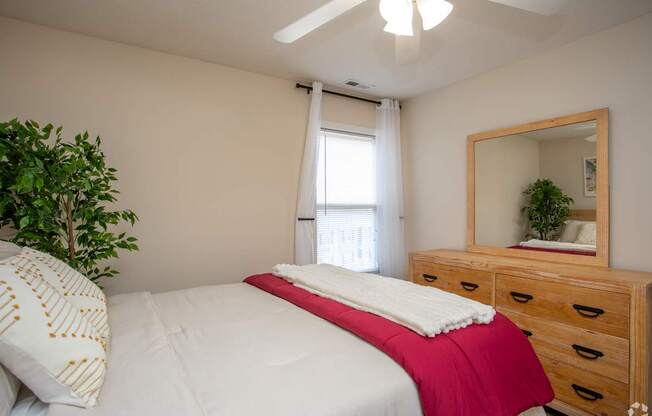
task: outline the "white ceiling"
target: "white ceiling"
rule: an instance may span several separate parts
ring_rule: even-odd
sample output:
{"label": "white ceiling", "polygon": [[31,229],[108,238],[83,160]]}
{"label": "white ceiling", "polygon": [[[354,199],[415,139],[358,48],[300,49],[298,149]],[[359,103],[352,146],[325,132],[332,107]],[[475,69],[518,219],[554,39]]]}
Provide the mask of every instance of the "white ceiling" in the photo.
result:
{"label": "white ceiling", "polygon": [[382,31],[384,23],[378,12],[378,0],[370,0],[291,45],[277,43],[271,38],[274,32],[325,3],[326,0],[14,0],[0,0],[0,14],[10,17],[129,44],[288,79],[305,81],[319,79],[332,86],[339,86],[345,79],[352,78],[377,86],[367,94],[405,98],[455,82],[627,21],[652,11],[652,0],[571,0],[557,15],[546,17],[484,0],[449,0],[456,6],[450,16],[438,27],[421,35],[421,54],[416,62],[400,65],[395,62],[394,37]]}
{"label": "white ceiling", "polygon": [[519,136],[540,141],[544,141],[564,139],[585,138],[595,135],[597,132],[597,125],[595,121],[590,121],[588,122],[578,123],[538,130],[518,135]]}

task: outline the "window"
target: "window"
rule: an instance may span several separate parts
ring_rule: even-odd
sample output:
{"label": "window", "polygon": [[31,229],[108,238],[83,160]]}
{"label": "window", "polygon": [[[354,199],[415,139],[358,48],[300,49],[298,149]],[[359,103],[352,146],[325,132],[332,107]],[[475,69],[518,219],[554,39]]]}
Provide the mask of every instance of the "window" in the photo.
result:
{"label": "window", "polygon": [[375,175],[375,142],[373,137],[357,134],[323,129],[321,133],[317,180],[317,259],[319,263],[328,263],[348,268],[357,271],[376,271],[378,267],[377,263],[375,223],[376,216]]}

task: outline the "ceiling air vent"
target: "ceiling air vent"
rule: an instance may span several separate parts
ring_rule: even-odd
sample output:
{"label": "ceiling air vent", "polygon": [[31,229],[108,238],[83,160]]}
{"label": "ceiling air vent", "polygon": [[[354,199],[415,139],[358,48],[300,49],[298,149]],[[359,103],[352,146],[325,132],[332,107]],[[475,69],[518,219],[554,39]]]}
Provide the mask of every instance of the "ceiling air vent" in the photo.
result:
{"label": "ceiling air vent", "polygon": [[374,85],[368,84],[352,79],[346,79],[348,80],[344,81],[344,85],[351,87],[354,87],[360,89],[366,90],[371,88],[375,86]]}

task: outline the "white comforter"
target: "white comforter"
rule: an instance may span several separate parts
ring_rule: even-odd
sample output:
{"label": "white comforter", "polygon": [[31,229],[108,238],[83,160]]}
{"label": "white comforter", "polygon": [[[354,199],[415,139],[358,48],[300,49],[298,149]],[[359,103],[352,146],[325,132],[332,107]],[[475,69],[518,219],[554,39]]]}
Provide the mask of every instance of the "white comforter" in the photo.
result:
{"label": "white comforter", "polygon": [[[387,416],[421,416],[418,394],[413,382],[401,367],[377,349],[349,333],[283,300],[247,284],[239,284],[203,287],[154,295],[139,293],[114,296],[109,299],[109,316],[112,332],[107,376],[97,408],[86,410],[64,405],[50,405],[48,416]],[[541,407],[526,412],[529,416],[544,415]]]}
{"label": "white comforter", "polygon": [[400,366],[374,347],[343,330],[289,303],[247,284],[232,284],[197,288],[154,295],[142,293],[110,297],[110,318],[112,337],[107,376],[98,408],[86,410],[60,405],[50,405],[49,416],[307,416],[421,416],[418,394],[411,379]]}
{"label": "white comforter", "polygon": [[438,334],[465,327],[474,323],[486,324],[492,321],[496,311],[490,306],[447,292],[434,288],[415,284],[403,280],[381,277],[377,275],[353,272],[347,269],[327,264],[316,264],[300,266],[280,263],[273,268],[274,275],[281,277],[294,284],[320,296],[327,297],[355,308],[376,314],[413,330],[422,335],[432,337]]}

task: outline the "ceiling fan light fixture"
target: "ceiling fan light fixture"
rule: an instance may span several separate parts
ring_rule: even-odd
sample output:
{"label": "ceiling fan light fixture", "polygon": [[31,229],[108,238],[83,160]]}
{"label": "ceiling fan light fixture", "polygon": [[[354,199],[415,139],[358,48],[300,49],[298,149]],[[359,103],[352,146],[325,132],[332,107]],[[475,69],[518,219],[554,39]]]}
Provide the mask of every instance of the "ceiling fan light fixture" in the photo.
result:
{"label": "ceiling fan light fixture", "polygon": [[401,36],[414,36],[411,18],[409,21],[400,21],[396,20],[388,22],[384,27],[384,31],[390,33]]}
{"label": "ceiling fan light fixture", "polygon": [[394,19],[399,18],[407,14],[409,8],[411,14],[412,5],[412,1],[408,0],[380,0],[379,7],[379,11],[383,19],[387,22],[393,21]]}
{"label": "ceiling fan light fixture", "polygon": [[379,8],[380,10],[380,14],[387,23],[383,30],[387,32],[402,36],[413,36],[413,29],[412,25],[413,19],[413,6],[411,0],[381,0]]}
{"label": "ceiling fan light fixture", "polygon": [[417,0],[417,6],[422,19],[424,30],[429,30],[439,25],[442,21],[446,19],[453,9],[453,5],[447,1],[443,0]]}

